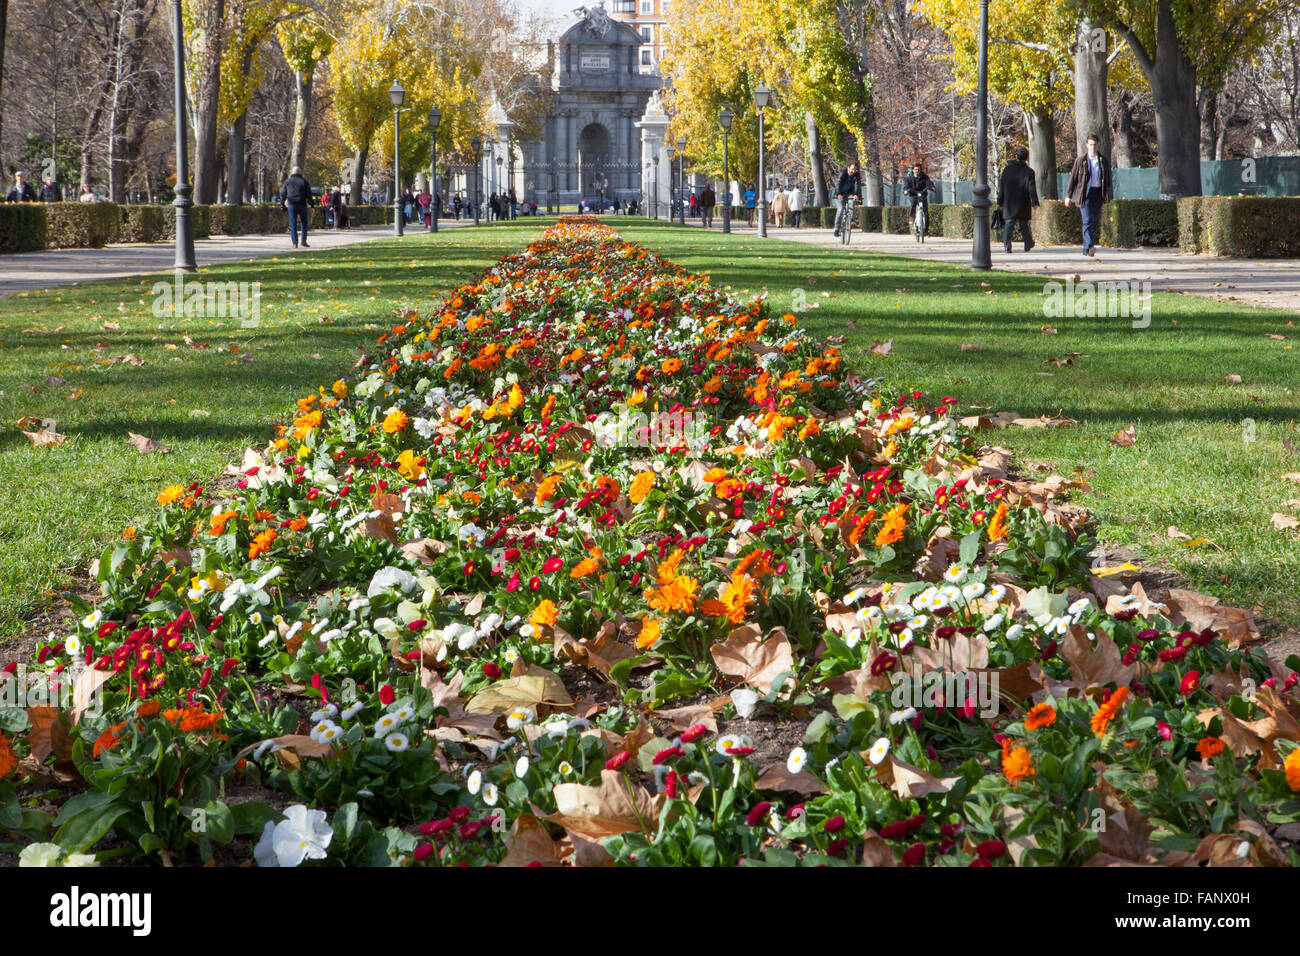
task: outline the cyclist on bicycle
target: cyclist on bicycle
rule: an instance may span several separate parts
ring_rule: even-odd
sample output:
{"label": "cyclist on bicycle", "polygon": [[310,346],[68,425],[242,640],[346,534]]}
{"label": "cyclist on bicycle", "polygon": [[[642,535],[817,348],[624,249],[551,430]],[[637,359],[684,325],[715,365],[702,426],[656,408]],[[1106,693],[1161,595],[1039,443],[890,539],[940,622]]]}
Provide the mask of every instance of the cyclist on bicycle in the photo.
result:
{"label": "cyclist on bicycle", "polygon": [[904,194],[911,197],[909,216],[910,221],[915,222],[918,204],[923,204],[928,222],[928,200],[927,191],[937,191],[937,186],[924,171],[922,165],[919,161],[914,163],[904,183]]}
{"label": "cyclist on bicycle", "polygon": [[836,189],[835,202],[837,209],[834,231],[836,238],[840,235],[846,208],[850,197],[860,199],[861,186],[859,169],[857,162],[850,162],[840,176]]}

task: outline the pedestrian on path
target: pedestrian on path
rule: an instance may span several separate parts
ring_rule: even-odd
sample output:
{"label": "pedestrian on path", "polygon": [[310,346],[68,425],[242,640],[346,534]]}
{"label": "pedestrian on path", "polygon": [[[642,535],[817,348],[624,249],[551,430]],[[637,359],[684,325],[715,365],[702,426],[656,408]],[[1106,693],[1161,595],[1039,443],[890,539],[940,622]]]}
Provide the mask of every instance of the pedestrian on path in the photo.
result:
{"label": "pedestrian on path", "polygon": [[756,192],[752,184],[747,185],[743,196],[743,200],[747,218],[747,224],[753,227],[756,202]]}
{"label": "pedestrian on path", "polygon": [[1065,204],[1068,208],[1072,203],[1079,208],[1082,216],[1083,255],[1095,256],[1102,205],[1112,199],[1112,187],[1111,172],[1108,158],[1098,153],[1099,138],[1095,134],[1087,136],[1087,153],[1075,159],[1066,192]]}
{"label": "pedestrian on path", "polygon": [[8,193],[5,201],[9,203],[24,202],[37,202],[37,195],[31,184],[26,182],[26,172],[18,172],[15,176],[15,185]]}
{"label": "pedestrian on path", "polygon": [[58,203],[63,201],[62,190],[57,184],[52,176],[47,176],[39,192],[39,200],[43,203]]}
{"label": "pedestrian on path", "polygon": [[788,192],[788,199],[789,209],[792,219],[792,226],[796,229],[800,227],[800,223],[803,206],[803,200],[802,191],[800,187],[796,185],[790,188]]}
{"label": "pedestrian on path", "polygon": [[782,189],[776,189],[771,206],[772,213],[777,227],[784,227],[786,223],[786,216],[790,213],[788,197]]}
{"label": "pedestrian on path", "polygon": [[281,205],[289,212],[289,229],[294,248],[299,246],[298,225],[301,224],[301,246],[308,248],[307,237],[309,207],[312,197],[311,186],[302,174],[301,166],[294,166],[289,177],[283,183],[280,192]]}
{"label": "pedestrian on path", "polygon": [[1034,245],[1030,224],[1031,211],[1039,206],[1035,172],[1027,163],[1029,152],[1027,148],[1022,146],[1016,151],[1016,159],[1005,166],[999,181],[997,203],[1002,212],[1004,223],[1004,251],[1010,254],[1015,224],[1019,222],[1025,252],[1030,251]]}
{"label": "pedestrian on path", "polygon": [[701,193],[699,200],[703,228],[711,228],[713,220],[714,210],[716,203],[716,194],[711,184],[707,184]]}

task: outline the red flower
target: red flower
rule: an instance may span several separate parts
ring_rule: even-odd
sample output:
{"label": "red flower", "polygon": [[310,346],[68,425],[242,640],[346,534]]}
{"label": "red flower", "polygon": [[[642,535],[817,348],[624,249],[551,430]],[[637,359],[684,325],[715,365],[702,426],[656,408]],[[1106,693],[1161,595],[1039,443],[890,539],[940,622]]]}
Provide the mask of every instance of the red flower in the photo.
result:
{"label": "red flower", "polygon": [[765,819],[771,807],[770,801],[761,801],[750,810],[746,816],[746,822],[748,826],[753,827],[761,825]]}
{"label": "red flower", "polygon": [[631,756],[629,752],[625,751],[616,755],[608,760],[605,765],[607,770],[618,770],[630,760]]}
{"label": "red flower", "polygon": [[987,840],[982,842],[976,847],[975,851],[978,857],[985,860],[995,860],[1001,858],[1006,852],[1006,846],[1002,841],[994,840]]}
{"label": "red flower", "polygon": [[417,847],[413,854],[413,859],[416,863],[422,861],[434,853],[434,847],[432,843],[424,843]]}
{"label": "red flower", "polygon": [[824,832],[829,833],[834,833],[840,831],[846,824],[846,819],[842,816],[836,816],[827,820],[823,825]]}
{"label": "red flower", "polygon": [[470,814],[470,808],[463,806],[458,806],[449,811],[448,817],[453,823],[458,824],[464,823],[468,818]]}
{"label": "red flower", "polygon": [[883,826],[879,831],[882,838],[889,840],[904,838],[910,834],[911,830],[908,820],[901,820]]}
{"label": "red flower", "polygon": [[547,574],[553,573],[559,570],[563,567],[563,560],[558,557],[552,557],[543,564],[542,571]]}
{"label": "red flower", "polygon": [[973,868],[992,867],[991,863],[985,860],[977,858],[970,863],[967,867]]}
{"label": "red flower", "polygon": [[679,776],[675,770],[670,770],[665,777],[665,790],[669,799],[676,799],[678,795]]}
{"label": "red flower", "polygon": [[385,684],[379,689],[379,695],[381,703],[385,706],[391,705],[395,699],[395,690],[391,685]]}
{"label": "red flower", "polygon": [[831,842],[827,847],[826,852],[829,856],[839,857],[844,853],[849,844],[849,840],[845,838],[841,838]]}
{"label": "red flower", "polygon": [[1162,721],[1157,724],[1159,734],[1166,742],[1172,738],[1172,728],[1167,722]]}
{"label": "red flower", "polygon": [[873,660],[870,666],[872,676],[878,676],[892,671],[897,664],[897,658],[892,654],[886,651],[878,654]]}
{"label": "red flower", "polygon": [[706,725],[702,724],[696,724],[683,733],[681,737],[682,742],[687,743],[692,743],[708,733],[708,729]]}
{"label": "red flower", "polygon": [[460,828],[459,833],[462,838],[468,840],[476,836],[482,828],[481,822],[471,821],[463,824]]}
{"label": "red flower", "polygon": [[1191,670],[1185,675],[1180,683],[1180,694],[1184,696],[1188,695],[1197,689],[1199,685],[1199,672],[1196,670]]}
{"label": "red flower", "polygon": [[680,746],[673,746],[659,751],[653,759],[653,765],[657,766],[666,761],[679,757],[684,756],[685,752]]}
{"label": "red flower", "polygon": [[738,757],[743,757],[751,755],[754,752],[755,748],[751,747],[730,747],[732,748],[726,748],[726,754]]}
{"label": "red flower", "polygon": [[920,865],[924,860],[926,849],[924,843],[916,843],[903,853],[901,860],[903,866],[912,867]]}
{"label": "red flower", "polygon": [[798,803],[789,808],[786,812],[786,820],[794,820],[803,816],[805,812],[805,804],[801,803]]}
{"label": "red flower", "polygon": [[495,662],[484,662],[482,669],[485,676],[489,679],[494,681],[500,679],[502,672],[500,667]]}

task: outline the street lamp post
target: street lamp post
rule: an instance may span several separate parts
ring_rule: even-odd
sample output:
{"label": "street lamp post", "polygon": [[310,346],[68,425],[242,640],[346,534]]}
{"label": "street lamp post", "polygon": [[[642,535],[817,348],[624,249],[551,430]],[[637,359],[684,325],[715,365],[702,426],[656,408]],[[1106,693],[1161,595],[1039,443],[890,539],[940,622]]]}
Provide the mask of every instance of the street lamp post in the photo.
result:
{"label": "street lamp post", "polygon": [[175,270],[193,272],[196,268],[191,208],[193,204],[191,197],[192,187],[189,182],[186,133],[186,104],[181,0],[173,0],[175,100],[176,178],[175,196],[173,202],[175,210]]}
{"label": "street lamp post", "polygon": [[658,155],[653,156],[654,172],[654,192],[652,202],[653,218],[657,220],[658,218],[657,206],[659,193],[659,164],[660,160]]}
{"label": "street lamp post", "polygon": [[981,0],[979,25],[977,74],[976,177],[973,193],[974,228],[971,265],[974,270],[991,270],[991,258],[989,225],[990,189],[987,179],[987,140],[988,0]]}
{"label": "street lamp post", "polygon": [[394,110],[394,210],[395,214],[394,235],[400,237],[404,234],[404,212],[401,199],[400,150],[400,114],[405,92],[399,81],[395,80],[389,91],[389,98]]}
{"label": "street lamp post", "polygon": [[685,170],[685,153],[686,141],[685,137],[679,137],[677,142],[679,169],[679,193],[681,205],[679,219],[681,225],[685,226],[685,213],[687,200]]}
{"label": "street lamp post", "polygon": [[436,139],[437,131],[440,121],[440,111],[435,107],[431,107],[428,116],[428,120],[431,133],[431,166],[430,170],[431,184],[430,210],[431,216],[429,232],[438,232],[439,193],[436,169]]}
{"label": "street lamp post", "polygon": [[760,83],[755,89],[753,95],[755,105],[758,110],[759,129],[758,184],[759,237],[767,237],[766,219],[767,211],[765,180],[765,135],[764,112],[770,100],[770,91],[765,85]]}
{"label": "street lamp post", "polygon": [[724,107],[719,117],[719,122],[724,134],[724,188],[725,200],[723,204],[723,210],[722,233],[727,234],[731,233],[730,222],[730,209],[731,199],[729,173],[728,139],[733,120],[733,115],[729,109]]}
{"label": "street lamp post", "polygon": [[473,206],[474,206],[474,218],[475,226],[480,225],[480,185],[481,163],[481,148],[482,144],[480,138],[476,137],[470,142],[475,155],[475,172]]}
{"label": "street lamp post", "polygon": [[[665,144],[665,153],[669,163],[668,176],[669,176],[670,192],[669,214],[667,219],[671,226],[675,219],[672,208],[674,199],[677,195],[677,181],[676,170],[674,164],[676,154],[676,150],[672,143]],[[678,202],[680,197],[676,197]]]}
{"label": "street lamp post", "polygon": [[[506,191],[503,185],[502,178],[503,160],[501,156],[495,156],[496,169],[495,178],[496,190],[498,194],[498,204],[499,218],[509,220],[509,205]],[[504,215],[499,214],[503,207],[506,210]]]}

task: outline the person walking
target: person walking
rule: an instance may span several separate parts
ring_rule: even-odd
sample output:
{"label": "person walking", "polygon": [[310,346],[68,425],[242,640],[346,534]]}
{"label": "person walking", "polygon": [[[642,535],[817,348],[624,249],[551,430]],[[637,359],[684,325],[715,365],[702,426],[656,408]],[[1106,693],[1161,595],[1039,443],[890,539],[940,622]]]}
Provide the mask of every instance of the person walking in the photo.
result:
{"label": "person walking", "polygon": [[26,172],[17,172],[15,176],[15,185],[8,193],[5,201],[9,203],[26,202],[34,202],[38,201],[36,193],[31,184],[26,182]]}
{"label": "person walking", "polygon": [[508,191],[509,214],[509,218],[513,220],[517,219],[518,211],[518,202],[517,195],[513,187]]}
{"label": "person walking", "polygon": [[1025,253],[1035,246],[1030,226],[1031,211],[1039,206],[1035,172],[1027,163],[1030,151],[1022,146],[1016,150],[1015,159],[1005,167],[999,180],[997,203],[1004,219],[1004,251],[1010,255],[1015,225],[1019,223]]}
{"label": "person walking", "polygon": [[701,214],[702,224],[703,228],[711,228],[716,204],[716,194],[711,184],[706,184],[699,197],[699,205]]}
{"label": "person walking", "polygon": [[785,192],[778,188],[775,191],[771,206],[772,213],[775,223],[778,228],[783,228],[786,223],[786,217],[789,213],[789,201]]}
{"label": "person walking", "polygon": [[833,234],[837,237],[840,235],[849,197],[860,197],[861,184],[859,168],[857,162],[850,162],[842,173],[836,187],[835,203],[837,210]]}
{"label": "person walking", "polygon": [[743,196],[743,201],[747,219],[747,225],[753,226],[757,195],[753,184],[747,184]]}
{"label": "person walking", "polygon": [[298,224],[301,223],[301,243],[304,248],[308,248],[307,235],[310,202],[312,197],[311,186],[303,175],[300,166],[294,166],[289,177],[283,183],[280,192],[281,206],[289,212],[289,229],[294,248],[299,246]]}
{"label": "person walking", "polygon": [[792,226],[796,229],[800,227],[801,215],[803,207],[803,200],[802,191],[800,187],[796,185],[790,188],[788,192],[788,200],[789,208],[792,220]]}
{"label": "person walking", "polygon": [[85,203],[90,203],[97,202],[98,198],[90,185],[82,182],[80,194],[78,197],[78,202]]}
{"label": "person walking", "polygon": [[332,214],[333,226],[335,230],[340,230],[347,226],[347,216],[343,198],[342,188],[336,185],[330,194],[330,201]]}
{"label": "person walking", "polygon": [[63,201],[62,190],[56,183],[52,176],[47,176],[38,194],[39,201],[43,203],[58,203]]}
{"label": "person walking", "polygon": [[1098,153],[1099,138],[1093,133],[1087,137],[1085,155],[1079,156],[1074,162],[1066,192],[1065,203],[1067,209],[1072,203],[1079,208],[1082,215],[1083,255],[1094,256],[1098,238],[1102,204],[1112,199],[1112,183],[1111,172],[1108,158]]}

